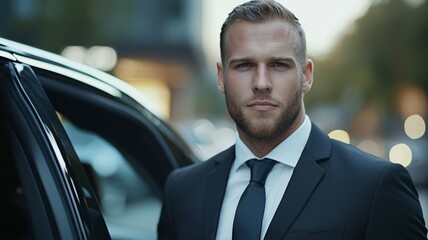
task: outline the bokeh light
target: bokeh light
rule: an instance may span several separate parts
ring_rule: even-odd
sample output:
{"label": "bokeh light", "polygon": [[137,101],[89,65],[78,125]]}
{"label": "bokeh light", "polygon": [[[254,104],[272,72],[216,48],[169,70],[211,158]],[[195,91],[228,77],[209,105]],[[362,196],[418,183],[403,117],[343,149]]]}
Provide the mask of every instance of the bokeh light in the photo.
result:
{"label": "bokeh light", "polygon": [[407,118],[404,123],[404,129],[407,136],[412,139],[418,139],[424,135],[426,130],[425,122],[423,118],[419,115],[415,114],[416,115],[412,115]]}
{"label": "bokeh light", "polygon": [[338,140],[348,144],[350,143],[350,139],[349,135],[346,131],[337,129],[338,130],[335,130],[331,131],[328,135],[330,138]]}
{"label": "bokeh light", "polygon": [[399,143],[401,144],[397,144],[392,147],[389,153],[389,157],[390,161],[394,163],[398,163],[406,167],[410,165],[412,161],[412,152],[409,146],[403,143]]}
{"label": "bokeh light", "polygon": [[111,47],[105,46],[93,46],[88,49],[82,46],[67,46],[62,50],[61,55],[65,57],[81,63],[83,63],[103,71],[109,71],[113,69],[117,63],[117,54],[115,50]]}

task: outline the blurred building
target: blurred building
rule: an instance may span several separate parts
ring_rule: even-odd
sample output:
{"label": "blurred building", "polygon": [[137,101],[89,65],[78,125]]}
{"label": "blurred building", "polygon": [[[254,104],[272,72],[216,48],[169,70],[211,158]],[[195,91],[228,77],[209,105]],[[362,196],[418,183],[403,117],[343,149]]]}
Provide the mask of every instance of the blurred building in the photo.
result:
{"label": "blurred building", "polygon": [[113,74],[135,86],[142,91],[160,107],[159,112],[163,116],[174,118],[173,105],[179,101],[175,96],[178,89],[182,88],[190,82],[199,79],[205,64],[201,45],[202,11],[202,1],[188,0],[90,0],[7,0],[1,2],[0,13],[0,36],[7,38],[57,53],[62,53],[68,57],[96,67]]}

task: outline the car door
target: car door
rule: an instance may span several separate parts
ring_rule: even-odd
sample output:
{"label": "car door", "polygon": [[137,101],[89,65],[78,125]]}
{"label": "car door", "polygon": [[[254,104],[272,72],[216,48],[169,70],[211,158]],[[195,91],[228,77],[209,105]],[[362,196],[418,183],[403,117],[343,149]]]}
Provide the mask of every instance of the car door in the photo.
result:
{"label": "car door", "polygon": [[167,122],[156,116],[142,94],[133,87],[109,74],[69,60],[52,53],[0,38],[0,56],[18,66],[26,66],[41,85],[37,88],[41,88],[46,102],[50,102],[50,108],[65,132],[60,131],[72,141],[68,143],[66,149],[73,149],[73,159],[80,161],[79,166],[83,168],[92,190],[90,194],[94,194],[111,238],[116,239],[124,239],[153,240],[157,237],[156,230],[161,208],[163,186],[167,176],[175,168],[188,165],[201,160],[184,140]]}
{"label": "car door", "polygon": [[6,52],[0,52],[0,101],[1,125],[0,132],[2,157],[0,171],[2,196],[1,200],[2,236],[11,239],[111,239],[90,182],[78,157],[43,88],[31,67],[17,62],[13,55]]}

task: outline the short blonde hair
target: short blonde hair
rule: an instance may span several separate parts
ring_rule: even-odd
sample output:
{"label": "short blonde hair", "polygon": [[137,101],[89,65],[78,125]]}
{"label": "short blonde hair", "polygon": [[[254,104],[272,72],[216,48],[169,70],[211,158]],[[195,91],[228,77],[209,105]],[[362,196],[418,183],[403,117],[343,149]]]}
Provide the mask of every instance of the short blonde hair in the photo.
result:
{"label": "short blonde hair", "polygon": [[222,26],[220,36],[220,45],[221,59],[224,65],[227,57],[227,47],[226,36],[231,25],[239,21],[244,21],[254,23],[262,23],[278,19],[287,21],[293,25],[298,35],[298,48],[296,53],[299,61],[302,65],[305,63],[307,56],[306,43],[306,39],[304,31],[297,17],[289,10],[279,3],[273,0],[252,0],[235,7],[229,14]]}

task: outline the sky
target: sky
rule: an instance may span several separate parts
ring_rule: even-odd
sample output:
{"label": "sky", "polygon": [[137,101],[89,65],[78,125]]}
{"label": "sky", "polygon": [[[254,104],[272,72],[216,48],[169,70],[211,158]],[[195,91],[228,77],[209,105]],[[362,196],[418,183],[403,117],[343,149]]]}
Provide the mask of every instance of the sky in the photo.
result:
{"label": "sky", "polygon": [[[371,0],[277,0],[294,13],[301,23],[306,33],[308,54],[312,56],[319,57],[328,54],[335,44],[347,30],[351,28],[354,21],[364,15],[370,5]],[[245,2],[245,0],[204,0],[203,29],[203,43],[205,51],[210,62],[219,60],[219,35],[221,26],[227,15],[235,6]]]}

